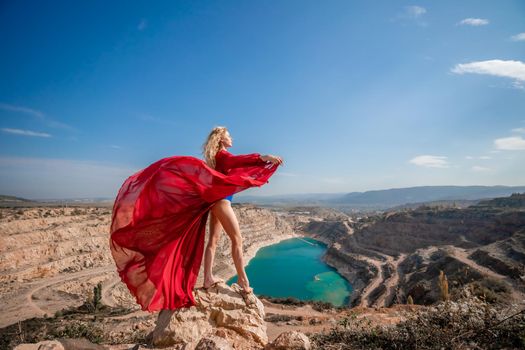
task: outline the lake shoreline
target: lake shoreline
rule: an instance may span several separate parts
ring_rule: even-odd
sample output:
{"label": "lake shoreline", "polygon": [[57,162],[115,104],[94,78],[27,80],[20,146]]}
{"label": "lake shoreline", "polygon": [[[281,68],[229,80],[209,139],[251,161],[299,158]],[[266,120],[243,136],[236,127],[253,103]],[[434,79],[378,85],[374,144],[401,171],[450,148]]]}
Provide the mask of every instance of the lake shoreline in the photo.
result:
{"label": "lake shoreline", "polygon": [[[329,302],[337,306],[348,305],[353,289],[351,283],[332,266],[324,261],[323,257],[329,248],[326,242],[302,235],[296,235],[292,237],[280,239],[271,244],[258,247],[245,265],[246,271],[250,280],[250,284],[256,291],[256,295],[265,295],[277,298],[293,297],[303,301],[318,301]],[[237,280],[235,272],[225,277],[225,282],[230,285]],[[271,275],[266,271],[282,271],[282,274]],[[276,286],[287,286],[286,291],[284,291]],[[252,259],[258,255],[257,261]]]}
{"label": "lake shoreline", "polygon": [[[276,244],[288,239],[297,238],[302,238],[300,237],[309,238],[302,235],[297,235],[293,234],[295,235],[277,237],[276,239],[263,242],[259,244],[254,244],[247,248],[247,250],[243,252],[244,260],[244,267],[248,266],[250,262],[256,255],[258,251],[262,248]],[[229,270],[214,271],[216,276],[227,281],[233,277],[237,274],[234,268]],[[232,265],[233,267],[233,260]]]}

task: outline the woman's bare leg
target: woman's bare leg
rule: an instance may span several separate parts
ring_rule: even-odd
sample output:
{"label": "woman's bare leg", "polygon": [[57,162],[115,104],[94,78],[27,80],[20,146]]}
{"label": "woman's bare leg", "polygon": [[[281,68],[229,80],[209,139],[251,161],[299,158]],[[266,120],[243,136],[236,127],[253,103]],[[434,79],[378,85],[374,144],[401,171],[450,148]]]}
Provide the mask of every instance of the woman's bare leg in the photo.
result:
{"label": "woman's bare leg", "polygon": [[223,199],[214,204],[211,210],[213,214],[217,217],[231,240],[232,248],[232,255],[238,278],[238,283],[245,291],[249,291],[253,290],[249,286],[249,282],[244,267],[242,244],[242,238],[237,218],[231,206],[231,201]]}
{"label": "woman's bare leg", "polygon": [[222,226],[217,216],[210,212],[210,235],[205,249],[204,264],[204,288],[208,288],[216,282],[215,278],[213,276],[213,266],[214,258],[218,242],[220,238],[222,230]]}

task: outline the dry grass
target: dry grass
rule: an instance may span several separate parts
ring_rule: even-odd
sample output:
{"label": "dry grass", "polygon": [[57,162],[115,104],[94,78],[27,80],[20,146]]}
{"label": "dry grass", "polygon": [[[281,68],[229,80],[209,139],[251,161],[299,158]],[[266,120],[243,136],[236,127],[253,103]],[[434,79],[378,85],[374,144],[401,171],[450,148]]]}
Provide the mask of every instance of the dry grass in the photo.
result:
{"label": "dry grass", "polygon": [[315,348],[330,350],[338,349],[520,349],[525,348],[525,310],[509,310],[503,309],[471,294],[467,288],[461,298],[455,301],[443,301],[432,307],[414,311],[412,315],[405,321],[393,326],[372,326],[368,320],[358,319],[355,314],[339,321],[339,325],[333,328],[327,333],[312,334],[310,338]]}

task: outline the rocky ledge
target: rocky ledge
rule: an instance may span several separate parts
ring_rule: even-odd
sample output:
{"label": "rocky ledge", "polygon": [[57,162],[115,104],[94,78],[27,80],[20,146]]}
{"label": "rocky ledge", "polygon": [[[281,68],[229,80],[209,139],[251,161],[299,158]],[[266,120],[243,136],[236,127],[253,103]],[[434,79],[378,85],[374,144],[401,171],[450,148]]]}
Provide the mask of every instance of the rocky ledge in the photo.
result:
{"label": "rocky ledge", "polygon": [[197,305],[176,311],[164,310],[159,313],[155,328],[150,336],[152,345],[158,347],[173,346],[179,344],[184,344],[190,348],[195,347],[204,337],[215,336],[224,339],[235,348],[258,349],[267,344],[266,325],[264,319],[265,315],[264,306],[260,300],[252,294],[244,297],[237,291],[240,287],[234,283],[231,287],[223,283],[218,283],[207,291],[203,289],[196,289],[195,294]]}

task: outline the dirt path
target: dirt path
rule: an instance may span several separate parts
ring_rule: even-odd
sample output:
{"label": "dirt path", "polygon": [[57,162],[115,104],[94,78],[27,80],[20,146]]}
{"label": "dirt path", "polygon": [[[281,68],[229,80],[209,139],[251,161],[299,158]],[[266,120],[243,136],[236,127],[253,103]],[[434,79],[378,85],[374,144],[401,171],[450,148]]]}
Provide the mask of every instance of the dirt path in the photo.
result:
{"label": "dirt path", "polygon": [[377,275],[374,278],[363,290],[361,294],[361,298],[360,302],[358,306],[367,307],[368,305],[368,297],[373,290],[380,285],[380,283],[384,280],[382,268],[382,264],[380,261],[369,258],[370,257],[360,256],[359,258],[376,267],[378,271]]}
{"label": "dirt path", "polygon": [[391,295],[395,292],[395,288],[396,288],[399,282],[399,268],[398,270],[399,265],[405,258],[407,254],[401,254],[396,260],[391,256],[384,255],[387,260],[387,263],[391,265],[393,270],[392,274],[386,281],[382,281],[386,284],[386,289],[385,293],[381,294],[377,300],[369,306],[383,307],[387,307],[386,303],[387,297]]}
{"label": "dirt path", "polygon": [[286,306],[270,303],[266,301],[262,301],[265,307],[266,314],[272,313],[273,314],[287,315],[298,316],[312,316],[325,317],[327,313],[323,313],[315,310],[309,305],[299,307],[295,307],[291,308]]}
{"label": "dirt path", "polygon": [[[295,320],[278,322],[266,322],[267,328],[267,334],[270,342],[283,332],[295,330],[301,332],[319,332],[330,329],[343,315],[343,312],[333,313],[334,314],[320,312],[315,310],[309,305],[298,307],[293,307],[276,304],[263,300],[266,315],[272,314],[285,315],[297,318],[301,318],[301,321],[296,319]],[[311,319],[315,320],[310,324]]]}
{"label": "dirt path", "polygon": [[340,321],[351,314],[355,315],[357,319],[365,319],[371,322],[371,326],[376,325],[388,326],[397,324],[406,318],[407,312],[412,308],[419,306],[395,305],[390,308],[355,307],[350,310],[337,311],[333,310],[322,313],[314,310],[309,304],[301,307],[292,307],[275,304],[262,299],[266,314],[275,314],[301,317],[301,319],[277,322],[266,322],[269,341],[270,343],[279,335],[284,332],[294,330],[305,333],[309,333],[328,332],[332,328]]}
{"label": "dirt path", "polygon": [[350,226],[348,221],[346,220],[344,220],[343,223],[348,232],[348,235],[352,235],[354,232],[353,228]]}
{"label": "dirt path", "polygon": [[478,264],[474,261],[468,258],[469,252],[464,249],[456,247],[452,247],[452,253],[456,259],[468,265],[474,269],[479,271],[484,274],[499,280],[502,279],[506,279],[507,277],[499,274],[492,270]]}
{"label": "dirt path", "polygon": [[[3,303],[2,310],[2,317],[0,320],[0,327],[4,327],[22,320],[34,317],[41,317],[46,314],[50,315],[57,311],[46,308],[46,303],[49,304],[51,303],[41,299],[36,295],[44,289],[56,284],[79,279],[96,275],[101,275],[112,271],[116,268],[107,266],[93,269],[80,271],[75,273],[58,275],[44,280],[27,283],[20,288],[7,295],[3,295],[1,302]],[[41,300],[39,304],[35,303],[35,300]]]}
{"label": "dirt path", "polygon": [[486,267],[480,265],[468,257],[471,252],[461,248],[456,247],[452,247],[452,253],[455,258],[474,269],[497,280],[504,281],[512,286],[512,290],[511,295],[514,300],[520,304],[525,305],[525,294],[518,291],[514,281],[510,278],[506,276],[500,274]]}

